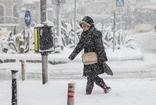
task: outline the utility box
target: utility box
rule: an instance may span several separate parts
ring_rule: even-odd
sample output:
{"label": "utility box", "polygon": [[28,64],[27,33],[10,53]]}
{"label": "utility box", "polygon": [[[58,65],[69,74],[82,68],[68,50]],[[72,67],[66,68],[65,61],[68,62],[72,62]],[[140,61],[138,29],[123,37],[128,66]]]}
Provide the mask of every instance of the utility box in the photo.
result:
{"label": "utility box", "polygon": [[34,28],[34,36],[35,48],[35,52],[42,53],[44,53],[45,51],[45,53],[54,51],[54,35],[52,31],[53,31],[53,27],[51,26],[43,25],[41,25]]}

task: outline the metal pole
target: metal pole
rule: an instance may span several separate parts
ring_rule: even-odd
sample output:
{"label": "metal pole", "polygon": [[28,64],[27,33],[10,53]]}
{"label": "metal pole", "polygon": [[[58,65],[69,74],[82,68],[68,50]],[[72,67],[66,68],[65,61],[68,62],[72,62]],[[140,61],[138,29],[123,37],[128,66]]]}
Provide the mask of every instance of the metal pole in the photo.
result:
{"label": "metal pole", "polygon": [[61,1],[59,0],[57,0],[57,35],[59,38],[59,45],[60,43],[62,47],[62,45],[61,32]]}
{"label": "metal pole", "polygon": [[30,28],[28,26],[28,53],[30,50],[30,30],[29,32]]}
{"label": "metal pole", "polygon": [[[48,78],[47,65],[47,58],[48,54],[43,52],[42,54],[41,52],[42,58],[42,83],[45,84],[48,82]],[[47,0],[41,0],[40,4],[41,6],[41,23],[45,22],[46,20],[46,10]]]}
{"label": "metal pole", "polygon": [[48,54],[49,53],[41,53],[42,57],[42,84],[46,84],[48,81],[48,70],[47,66],[48,56],[47,58]]}
{"label": "metal pole", "polygon": [[115,32],[116,30],[115,31],[116,27],[116,22],[115,24],[116,20],[115,22],[116,17],[115,14],[115,10],[114,13],[114,24],[113,37],[113,53],[115,49]]}
{"label": "metal pole", "polygon": [[45,22],[46,20],[46,10],[47,0],[40,0],[40,4],[41,14],[41,23]]}
{"label": "metal pole", "polygon": [[74,32],[75,38],[74,36],[75,43],[74,44],[76,48],[76,0],[75,0],[75,4],[74,17]]}
{"label": "metal pole", "polygon": [[25,36],[26,32],[26,29],[24,27],[23,33],[24,31],[23,35],[24,33],[23,37],[24,41],[24,46],[26,42],[25,43],[26,35]]}
{"label": "metal pole", "polygon": [[67,105],[74,105],[74,99],[75,87],[75,83],[68,83],[68,92],[67,101]]}
{"label": "metal pole", "polygon": [[17,85],[18,71],[16,70],[11,70],[12,74],[12,105],[17,105]]}
{"label": "metal pole", "polygon": [[22,77],[22,81],[24,81],[26,76],[24,75],[26,74],[25,71],[25,61],[23,60],[21,60],[21,65]]}
{"label": "metal pole", "polygon": [[121,37],[122,33],[121,35],[122,25],[122,21],[121,23],[122,19],[121,8],[119,8],[120,20],[120,33],[119,38],[120,42],[119,40],[119,45],[121,45]]}

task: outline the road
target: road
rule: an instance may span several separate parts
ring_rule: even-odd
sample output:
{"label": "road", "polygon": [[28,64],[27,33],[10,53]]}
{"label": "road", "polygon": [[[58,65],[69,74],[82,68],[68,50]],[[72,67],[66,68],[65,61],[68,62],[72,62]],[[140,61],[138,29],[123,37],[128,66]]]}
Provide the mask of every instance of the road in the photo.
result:
{"label": "road", "polygon": [[153,53],[156,54],[156,33],[152,32],[148,32],[146,33],[142,33],[133,35],[134,39],[135,37],[136,43],[137,43],[139,47],[142,51],[143,52]]}

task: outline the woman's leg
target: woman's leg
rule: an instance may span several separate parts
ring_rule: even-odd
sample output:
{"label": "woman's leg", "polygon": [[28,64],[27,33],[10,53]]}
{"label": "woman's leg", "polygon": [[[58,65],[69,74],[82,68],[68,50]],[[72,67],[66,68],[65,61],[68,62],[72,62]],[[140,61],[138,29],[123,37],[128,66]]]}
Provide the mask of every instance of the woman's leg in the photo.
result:
{"label": "woman's leg", "polygon": [[105,93],[108,93],[110,89],[110,87],[106,85],[103,79],[98,76],[95,76],[94,79],[95,83],[104,90]]}
{"label": "woman's leg", "polygon": [[87,77],[87,81],[86,90],[86,94],[91,94],[94,86],[94,79],[91,77]]}

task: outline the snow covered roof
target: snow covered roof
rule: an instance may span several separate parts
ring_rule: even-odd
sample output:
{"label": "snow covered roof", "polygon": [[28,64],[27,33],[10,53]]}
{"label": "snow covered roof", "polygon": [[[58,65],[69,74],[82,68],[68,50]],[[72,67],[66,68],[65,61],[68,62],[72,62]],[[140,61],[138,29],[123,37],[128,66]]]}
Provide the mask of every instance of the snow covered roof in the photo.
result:
{"label": "snow covered roof", "polygon": [[40,0],[23,0],[21,1],[25,4],[34,4],[34,2],[40,2]]}

